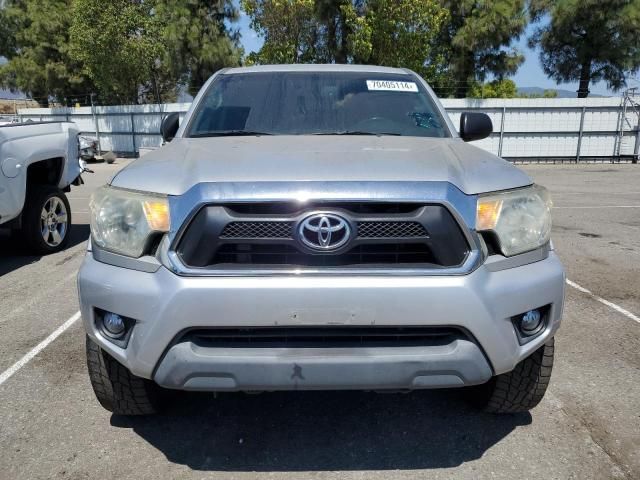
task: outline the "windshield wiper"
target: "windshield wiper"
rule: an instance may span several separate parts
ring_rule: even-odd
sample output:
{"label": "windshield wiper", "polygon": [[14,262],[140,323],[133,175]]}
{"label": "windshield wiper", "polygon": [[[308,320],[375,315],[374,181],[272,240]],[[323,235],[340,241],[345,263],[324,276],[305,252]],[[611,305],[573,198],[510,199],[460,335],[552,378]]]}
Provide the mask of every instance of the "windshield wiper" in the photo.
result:
{"label": "windshield wiper", "polygon": [[323,132],[313,133],[313,135],[335,135],[339,136],[348,135],[358,135],[381,136],[402,136],[402,133],[390,132],[379,132],[357,131],[339,131],[335,132]]}
{"label": "windshield wiper", "polygon": [[213,137],[236,136],[255,136],[272,135],[271,133],[255,131],[245,130],[217,130],[219,131],[200,132],[189,135],[193,138],[202,137]]}

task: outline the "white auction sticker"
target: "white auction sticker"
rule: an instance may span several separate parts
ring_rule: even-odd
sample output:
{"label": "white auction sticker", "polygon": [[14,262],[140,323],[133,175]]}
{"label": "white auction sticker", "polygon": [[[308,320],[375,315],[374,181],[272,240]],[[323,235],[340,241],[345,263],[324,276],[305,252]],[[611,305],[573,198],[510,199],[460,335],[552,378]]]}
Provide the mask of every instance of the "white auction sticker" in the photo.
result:
{"label": "white auction sticker", "polygon": [[384,80],[366,80],[368,90],[373,91],[389,91],[412,92],[418,92],[418,88],[415,82],[392,81]]}

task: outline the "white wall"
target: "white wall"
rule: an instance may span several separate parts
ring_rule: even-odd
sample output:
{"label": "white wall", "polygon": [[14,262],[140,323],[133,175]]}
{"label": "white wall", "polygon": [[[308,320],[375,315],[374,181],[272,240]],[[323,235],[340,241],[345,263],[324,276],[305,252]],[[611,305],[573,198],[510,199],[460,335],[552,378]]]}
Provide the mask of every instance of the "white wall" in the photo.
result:
{"label": "white wall", "polygon": [[[582,120],[581,157],[612,157],[618,154],[618,142],[620,155],[633,155],[638,139],[638,119],[635,113],[629,113],[624,124],[625,134],[620,142],[618,132],[622,110],[620,97],[606,98],[562,99],[442,99],[443,104],[455,125],[459,124],[460,114],[464,111],[479,111],[487,113],[491,117],[494,127],[493,136],[475,143],[480,147],[506,158],[524,159],[547,158],[576,158],[580,135],[580,125]],[[96,122],[99,130],[102,149],[125,153],[137,152],[139,148],[158,147],[161,143],[159,132],[162,115],[168,112],[185,112],[189,107],[188,102],[160,105],[95,107],[95,120],[90,107],[42,109],[19,109],[22,120],[69,120],[78,124],[80,130],[91,136],[96,136]]]}

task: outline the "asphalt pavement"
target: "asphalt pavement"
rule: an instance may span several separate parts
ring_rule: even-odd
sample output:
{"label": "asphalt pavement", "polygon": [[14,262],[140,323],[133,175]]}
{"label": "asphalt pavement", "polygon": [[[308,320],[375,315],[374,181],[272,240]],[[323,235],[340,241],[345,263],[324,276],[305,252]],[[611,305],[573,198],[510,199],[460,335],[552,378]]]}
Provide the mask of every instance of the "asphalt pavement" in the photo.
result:
{"label": "asphalt pavement", "polygon": [[550,388],[543,402],[529,414],[496,416],[475,412],[456,390],[389,394],[358,392],[316,392],[180,395],[165,415],[133,419],[113,416],[99,406],[91,390],[85,366],[83,329],[77,318],[78,305],[75,280],[89,233],[88,199],[91,192],[128,162],[120,159],[115,165],[94,164],[95,174],[84,176],[87,184],[70,192],[74,225],[71,245],[64,252],[45,257],[28,256],[18,241],[0,236],[0,479],[134,478],[299,479],[536,478],[640,479],[640,165],[535,165],[523,167],[536,181],[550,188],[554,201],[553,243],[566,267],[568,279],[563,325],[556,338],[556,360]]}

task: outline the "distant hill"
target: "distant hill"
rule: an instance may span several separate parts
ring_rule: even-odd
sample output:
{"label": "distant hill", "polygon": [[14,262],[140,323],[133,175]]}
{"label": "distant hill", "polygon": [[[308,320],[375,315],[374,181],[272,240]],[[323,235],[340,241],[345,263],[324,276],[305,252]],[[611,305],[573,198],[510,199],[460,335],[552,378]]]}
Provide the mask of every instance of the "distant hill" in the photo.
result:
{"label": "distant hill", "polygon": [[15,99],[25,99],[26,97],[23,92],[18,92],[14,93],[8,90],[6,90],[0,89],[0,99],[8,99],[12,100]]}
{"label": "distant hill", "polygon": [[[532,95],[537,95],[542,96],[545,90],[555,90],[557,93],[557,98],[577,98],[577,92],[569,90],[561,89],[552,89],[554,88],[547,89],[539,87],[521,87],[517,89],[518,94]],[[589,97],[603,97],[603,95],[591,94],[590,93]]]}

